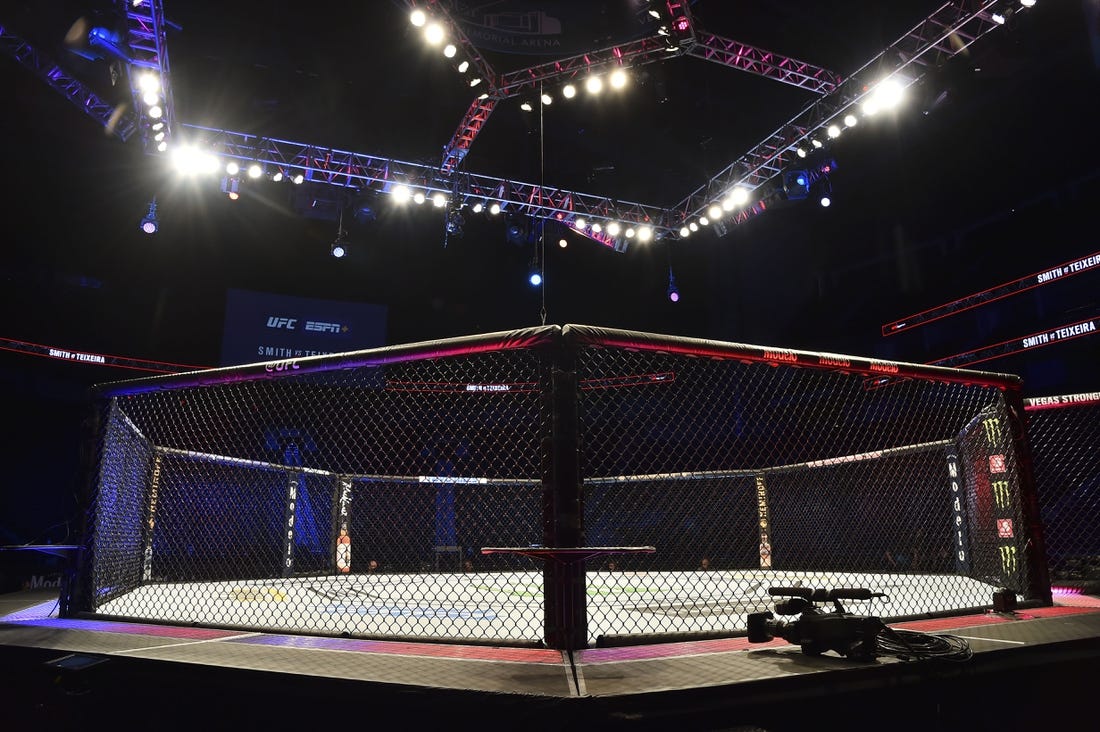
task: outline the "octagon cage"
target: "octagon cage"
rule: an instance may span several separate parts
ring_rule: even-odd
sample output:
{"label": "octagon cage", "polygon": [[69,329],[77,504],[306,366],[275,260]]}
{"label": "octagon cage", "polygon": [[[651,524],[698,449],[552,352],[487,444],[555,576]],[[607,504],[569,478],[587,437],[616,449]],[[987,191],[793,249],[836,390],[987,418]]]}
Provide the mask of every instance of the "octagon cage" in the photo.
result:
{"label": "octagon cage", "polygon": [[876,596],[851,610],[889,620],[978,612],[991,607],[995,592],[1013,591],[1025,606],[1052,602],[1017,376],[574,325],[555,325],[329,355],[100,384],[92,390],[79,553],[62,590],[61,615],[349,637],[578,648],[678,639],[745,635],[747,616],[771,606],[770,587],[865,588]]}

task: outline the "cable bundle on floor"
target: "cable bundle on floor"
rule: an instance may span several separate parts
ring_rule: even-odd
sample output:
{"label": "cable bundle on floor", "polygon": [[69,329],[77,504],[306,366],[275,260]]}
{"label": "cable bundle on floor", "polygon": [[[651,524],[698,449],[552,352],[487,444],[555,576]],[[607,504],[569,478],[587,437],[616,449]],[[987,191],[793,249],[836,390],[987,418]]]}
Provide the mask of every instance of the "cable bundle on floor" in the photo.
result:
{"label": "cable bundle on floor", "polygon": [[884,626],[877,637],[877,651],[882,655],[893,656],[903,661],[911,661],[935,658],[953,661],[968,661],[974,653],[965,640],[956,636],[943,634],[931,634],[903,629],[897,629]]}

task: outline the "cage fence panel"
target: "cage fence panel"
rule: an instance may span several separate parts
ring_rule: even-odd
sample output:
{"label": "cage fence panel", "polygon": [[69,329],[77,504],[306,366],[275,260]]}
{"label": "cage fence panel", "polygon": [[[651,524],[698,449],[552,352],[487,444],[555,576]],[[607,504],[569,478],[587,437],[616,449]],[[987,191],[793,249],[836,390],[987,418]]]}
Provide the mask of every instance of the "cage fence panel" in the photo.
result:
{"label": "cage fence panel", "polygon": [[[589,638],[643,636],[657,632],[730,633],[745,631],[746,614],[768,609],[770,586],[865,587],[886,595],[855,610],[891,619],[988,607],[995,589],[1005,587],[1027,594],[1018,483],[1002,388],[927,378],[878,378],[854,371],[848,358],[781,351],[768,358],[739,358],[737,346],[723,355],[704,354],[709,346],[670,338],[603,338],[598,330],[577,354],[586,529],[590,544],[655,544],[656,554],[603,563],[589,594]],[[836,368],[795,368],[791,362],[800,358]],[[742,356],[768,352],[748,346]]]}
{"label": "cage fence panel", "polygon": [[1035,475],[1052,581],[1057,593],[1095,592],[1100,586],[1100,392],[1072,394],[1029,398],[1025,405],[1035,467]]}
{"label": "cage fence panel", "polygon": [[[536,347],[520,338],[518,348],[502,342],[489,349],[426,349],[412,356],[327,357],[209,372],[185,387],[143,379],[111,386],[107,427],[103,435],[86,562],[95,570],[86,609],[100,614],[173,622],[366,636],[470,638],[538,642],[542,634],[540,568],[526,558],[478,555],[480,545],[541,543],[543,535],[540,447],[548,422],[542,398],[545,364]],[[496,604],[522,598],[515,613],[499,613]],[[514,582],[496,581],[493,574],[514,572]]]}

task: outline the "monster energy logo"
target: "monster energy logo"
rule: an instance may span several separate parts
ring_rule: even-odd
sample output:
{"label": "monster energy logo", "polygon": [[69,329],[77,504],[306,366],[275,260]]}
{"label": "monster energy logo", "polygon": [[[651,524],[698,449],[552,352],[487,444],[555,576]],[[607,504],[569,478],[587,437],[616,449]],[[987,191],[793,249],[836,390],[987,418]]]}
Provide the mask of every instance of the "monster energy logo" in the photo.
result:
{"label": "monster energy logo", "polygon": [[1003,574],[1009,574],[1014,573],[1017,569],[1017,547],[1009,545],[1003,545],[999,547],[999,553],[1001,565],[1001,570]]}
{"label": "monster energy logo", "polygon": [[983,426],[986,439],[988,444],[993,445],[998,444],[1000,435],[1000,417],[991,417],[983,420]]}
{"label": "monster energy logo", "polygon": [[1005,480],[999,480],[997,481],[992,481],[991,484],[995,506],[999,509],[1005,509],[1009,504],[1010,495],[1009,490],[1009,482]]}

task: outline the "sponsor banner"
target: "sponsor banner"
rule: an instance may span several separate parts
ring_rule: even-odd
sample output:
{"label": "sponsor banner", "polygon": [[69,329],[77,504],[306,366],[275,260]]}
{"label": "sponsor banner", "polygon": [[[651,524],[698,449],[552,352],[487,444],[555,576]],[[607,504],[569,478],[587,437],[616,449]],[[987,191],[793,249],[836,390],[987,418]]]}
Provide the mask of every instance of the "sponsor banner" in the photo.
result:
{"label": "sponsor banner", "polygon": [[233,289],[227,291],[221,365],[228,366],[258,363],[287,362],[297,358],[375,348],[385,345],[387,308],[381,305],[303,298]]}
{"label": "sponsor banner", "polygon": [[947,449],[946,454],[947,469],[949,485],[949,498],[951,502],[953,529],[952,541],[956,572],[960,574],[966,574],[970,572],[971,563],[970,552],[969,523],[967,517],[967,501],[960,472],[961,465],[957,449],[953,446]]}
{"label": "sponsor banner", "polygon": [[1029,398],[1024,400],[1025,407],[1028,411],[1040,409],[1073,405],[1081,405],[1092,404],[1100,402],[1100,391],[1092,392]]}

